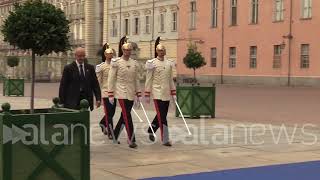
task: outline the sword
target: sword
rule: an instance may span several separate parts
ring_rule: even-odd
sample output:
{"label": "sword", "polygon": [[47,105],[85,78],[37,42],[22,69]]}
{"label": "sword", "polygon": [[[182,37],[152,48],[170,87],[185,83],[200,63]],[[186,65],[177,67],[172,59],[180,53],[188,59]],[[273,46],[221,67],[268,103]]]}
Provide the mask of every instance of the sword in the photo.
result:
{"label": "sword", "polygon": [[114,145],[115,144],[116,144],[119,142],[115,139],[115,135],[113,130],[112,127],[110,129],[110,123],[109,126],[111,133]]}
{"label": "sword", "polygon": [[189,135],[192,135],[187,124],[183,114],[178,104],[177,100],[174,100],[176,105],[183,120],[188,131]]}
{"label": "sword", "polygon": [[154,131],[148,116],[147,115],[147,114],[141,101],[140,104],[145,115],[148,122],[150,128],[154,136],[155,138],[156,136],[156,135]]}
{"label": "sword", "polygon": [[143,121],[134,109],[132,107],[132,110],[136,116],[137,116],[140,121],[140,122],[144,122]]}

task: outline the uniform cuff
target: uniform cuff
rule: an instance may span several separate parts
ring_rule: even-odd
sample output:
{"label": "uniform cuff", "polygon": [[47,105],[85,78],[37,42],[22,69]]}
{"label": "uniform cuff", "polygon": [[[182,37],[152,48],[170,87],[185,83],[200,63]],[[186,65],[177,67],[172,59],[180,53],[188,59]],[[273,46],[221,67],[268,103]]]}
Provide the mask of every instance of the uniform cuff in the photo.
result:
{"label": "uniform cuff", "polygon": [[137,92],[136,95],[137,97],[141,97],[141,92]]}
{"label": "uniform cuff", "polygon": [[176,95],[176,90],[171,90],[171,95]]}
{"label": "uniform cuff", "polygon": [[108,97],[114,97],[114,96],[113,92],[108,92]]}
{"label": "uniform cuff", "polygon": [[145,95],[146,97],[150,97],[150,92],[149,91],[145,91]]}
{"label": "uniform cuff", "polygon": [[145,91],[144,94],[146,95],[150,95],[150,91]]}

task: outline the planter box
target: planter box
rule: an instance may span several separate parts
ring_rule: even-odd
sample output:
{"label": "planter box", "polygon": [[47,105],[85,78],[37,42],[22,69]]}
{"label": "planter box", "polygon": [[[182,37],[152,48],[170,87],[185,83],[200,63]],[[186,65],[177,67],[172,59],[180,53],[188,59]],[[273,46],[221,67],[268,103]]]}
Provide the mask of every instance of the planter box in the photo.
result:
{"label": "planter box", "polygon": [[24,96],[24,79],[12,79],[4,78],[3,81],[3,96]]}
{"label": "planter box", "polygon": [[90,180],[90,165],[89,136],[90,129],[89,124],[89,112],[87,109],[89,106],[87,101],[82,101],[82,110],[79,111],[54,107],[50,109],[37,109],[34,114],[30,114],[28,110],[15,110],[9,111],[11,105],[7,104],[2,105],[3,111],[0,112],[0,179],[3,180]]}
{"label": "planter box", "polygon": [[[177,86],[177,101],[180,107],[182,112],[185,117],[196,118],[200,118],[200,116],[210,116],[211,118],[215,118],[215,93],[216,89],[214,84],[186,84],[178,83]],[[176,117],[180,116],[179,112],[180,111],[176,110]]]}

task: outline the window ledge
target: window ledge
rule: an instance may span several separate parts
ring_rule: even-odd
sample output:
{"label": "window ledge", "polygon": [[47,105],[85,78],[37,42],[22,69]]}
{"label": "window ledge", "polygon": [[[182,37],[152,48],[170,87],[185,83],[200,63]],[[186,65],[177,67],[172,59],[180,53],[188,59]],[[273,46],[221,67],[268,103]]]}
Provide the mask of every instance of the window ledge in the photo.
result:
{"label": "window ledge", "polygon": [[283,20],[273,20],[273,23],[283,23],[285,21]]}
{"label": "window ledge", "polygon": [[308,20],[312,20],[312,17],[305,18],[301,17],[300,20],[304,21]]}

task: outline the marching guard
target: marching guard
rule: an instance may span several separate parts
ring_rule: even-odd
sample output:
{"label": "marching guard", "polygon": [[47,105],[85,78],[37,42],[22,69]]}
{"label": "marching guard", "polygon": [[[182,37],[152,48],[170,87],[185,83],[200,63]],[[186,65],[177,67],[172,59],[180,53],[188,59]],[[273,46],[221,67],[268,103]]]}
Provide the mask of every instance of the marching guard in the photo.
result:
{"label": "marching guard", "polygon": [[[175,85],[173,79],[173,68],[175,67],[174,62],[165,58],[166,52],[165,46],[164,46],[157,40],[155,45],[156,49],[156,58],[147,61],[146,63],[147,75],[146,73],[145,92],[145,98],[147,103],[150,103],[150,97],[152,97],[154,102],[155,108],[157,113],[152,123],[152,127],[154,132],[156,132],[160,126],[161,138],[163,145],[168,146],[173,146],[169,140],[169,132],[168,128],[167,115],[171,97],[176,101],[176,90]],[[155,138],[150,127],[149,127],[148,131],[150,140],[155,142]]]}
{"label": "marching guard", "polygon": [[104,114],[104,116],[101,120],[99,124],[102,129],[103,133],[109,137],[109,139],[115,139],[113,131],[113,118],[115,113],[116,107],[116,103],[115,101],[112,105],[109,101],[108,94],[108,76],[111,65],[111,61],[113,57],[113,49],[109,48],[109,45],[106,43],[103,48],[104,51],[102,57],[102,63],[96,66],[96,73],[100,86],[101,90],[104,109],[105,116]]}
{"label": "marching guard", "polygon": [[118,99],[122,112],[119,121],[114,130],[114,134],[117,141],[121,131],[124,125],[127,132],[128,138],[128,143],[130,148],[136,148],[137,146],[135,138],[133,122],[132,123],[131,111],[134,103],[135,97],[138,104],[141,102],[141,95],[137,73],[138,68],[136,60],[130,58],[132,47],[130,43],[126,43],[126,37],[123,37],[120,42],[119,47],[119,58],[112,59],[111,64],[111,68],[109,72],[108,83],[108,95],[110,104],[115,104],[115,99]]}

